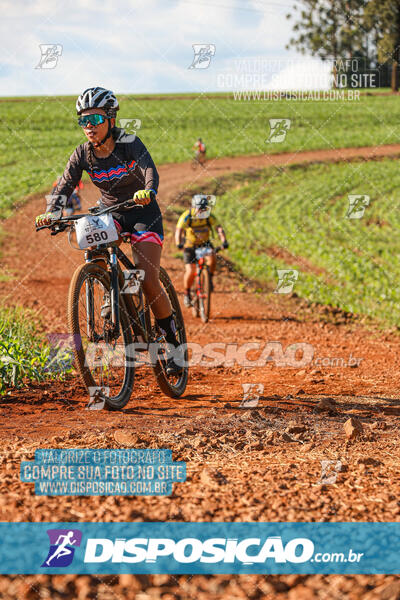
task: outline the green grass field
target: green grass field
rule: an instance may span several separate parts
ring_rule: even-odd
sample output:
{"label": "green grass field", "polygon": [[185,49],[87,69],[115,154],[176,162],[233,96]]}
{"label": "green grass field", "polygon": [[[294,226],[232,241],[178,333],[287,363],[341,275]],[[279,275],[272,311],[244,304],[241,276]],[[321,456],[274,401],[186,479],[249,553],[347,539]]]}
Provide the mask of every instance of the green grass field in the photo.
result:
{"label": "green grass field", "polygon": [[0,307],[0,397],[5,394],[10,387],[22,388],[28,381],[42,381],[46,379],[64,378],[66,374],[71,372],[72,355],[70,350],[63,349],[55,345],[51,346],[44,336],[37,331],[42,328],[34,311],[20,307],[10,308]]}
{"label": "green grass field", "polygon": [[[230,242],[229,257],[246,277],[271,284],[271,289],[277,285],[277,269],[295,269],[300,273],[292,291],[309,302],[333,306],[352,313],[366,315],[383,324],[400,327],[400,215],[398,209],[398,200],[400,192],[400,173],[398,160],[387,159],[380,161],[294,166],[280,171],[268,170],[232,176],[222,181],[226,191],[218,200],[215,213],[225,228]],[[370,196],[370,202],[361,218],[348,218],[349,194],[365,194]]]}
{"label": "green grass field", "polygon": [[[293,291],[309,301],[335,306],[350,312],[364,314],[388,324],[400,324],[399,292],[397,260],[400,250],[397,232],[400,218],[396,209],[400,178],[397,160],[384,160],[379,162],[300,166],[223,178],[223,184],[228,190],[218,201],[217,212],[227,229],[231,243],[230,256],[246,277],[264,282],[276,282],[276,268],[296,268],[301,273]],[[228,96],[192,97],[122,97],[120,118],[141,118],[142,126],[139,134],[150,150],[157,164],[188,160],[191,156],[191,145],[200,133],[207,143],[210,157],[350,146],[376,145],[399,142],[400,102],[397,96],[362,95],[359,102],[236,102]],[[0,166],[0,218],[7,216],[15,203],[33,192],[46,192],[57,174],[61,173],[69,154],[84,138],[76,122],[73,98],[63,97],[44,102],[42,97],[0,101],[2,135]],[[292,122],[284,143],[265,143],[269,132],[268,118],[290,118]],[[349,219],[345,217],[348,204],[347,194],[369,194],[371,201],[362,219]]]}
{"label": "green grass field", "polygon": [[[192,155],[191,146],[200,134],[207,143],[209,156],[226,156],[308,150],[312,149],[386,144],[400,142],[400,99],[396,96],[362,95],[360,101],[349,102],[265,101],[234,101],[232,96],[211,94],[197,97],[183,95],[181,99],[168,95],[155,99],[147,97],[121,97],[120,118],[141,118],[142,126],[139,133],[157,164],[190,160]],[[33,193],[48,191],[56,176],[61,173],[70,154],[76,146],[85,139],[77,124],[74,107],[75,98],[32,98],[1,100],[0,105],[0,219],[9,215],[14,203]],[[281,143],[265,143],[269,133],[268,118],[290,118],[292,122],[285,141]]]}

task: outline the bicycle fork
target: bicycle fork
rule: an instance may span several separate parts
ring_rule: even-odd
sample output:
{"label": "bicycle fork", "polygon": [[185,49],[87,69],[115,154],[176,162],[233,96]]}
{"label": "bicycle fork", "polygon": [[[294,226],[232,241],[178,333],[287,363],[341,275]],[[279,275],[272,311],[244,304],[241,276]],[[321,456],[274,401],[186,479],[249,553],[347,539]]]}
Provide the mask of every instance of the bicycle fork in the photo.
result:
{"label": "bicycle fork", "polygon": [[111,275],[111,317],[113,325],[113,332],[117,339],[120,332],[119,301],[118,286],[118,265],[115,247],[112,247],[110,253]]}
{"label": "bicycle fork", "polygon": [[[115,248],[113,246],[110,253],[110,264],[111,268],[110,287],[111,317],[112,333],[112,337],[118,338],[120,331],[120,318],[118,278],[118,266],[116,252]],[[94,298],[94,293],[93,282],[90,280],[86,280],[85,285],[86,307],[87,333],[88,339],[97,342],[98,335],[95,331]],[[92,257],[90,253],[86,253],[85,258],[86,262],[88,263],[92,262]]]}

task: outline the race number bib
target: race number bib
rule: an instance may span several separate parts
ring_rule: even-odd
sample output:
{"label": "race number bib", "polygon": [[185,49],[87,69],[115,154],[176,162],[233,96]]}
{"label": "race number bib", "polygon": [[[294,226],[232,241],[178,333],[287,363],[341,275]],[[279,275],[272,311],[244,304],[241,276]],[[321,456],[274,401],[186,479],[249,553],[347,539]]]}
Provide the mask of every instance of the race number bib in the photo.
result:
{"label": "race number bib", "polygon": [[112,242],[118,240],[118,233],[115,226],[113,218],[111,214],[97,216],[93,215],[83,217],[76,222],[75,229],[79,248],[83,249],[101,244]]}

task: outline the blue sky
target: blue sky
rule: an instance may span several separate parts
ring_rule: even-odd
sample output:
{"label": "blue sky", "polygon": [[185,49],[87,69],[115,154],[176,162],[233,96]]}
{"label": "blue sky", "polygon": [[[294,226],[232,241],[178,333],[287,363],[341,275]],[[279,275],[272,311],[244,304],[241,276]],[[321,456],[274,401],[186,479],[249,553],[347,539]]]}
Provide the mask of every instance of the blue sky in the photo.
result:
{"label": "blue sky", "polygon": [[[120,0],[99,2],[94,0],[38,0],[34,2],[2,0],[0,82],[0,96],[28,95],[77,94],[88,86],[99,85],[112,89],[117,93],[149,93],[223,91],[232,79],[228,74],[261,70],[263,76],[261,85],[250,77],[246,88],[277,89],[285,87],[299,89],[328,87],[327,66],[284,48],[291,35],[292,21],[285,19],[294,3],[290,0],[138,0]],[[215,44],[216,51],[208,69],[188,69],[194,56],[192,44]],[[55,69],[37,69],[41,54],[39,44],[62,44],[62,52]],[[319,84],[309,84],[304,76],[314,72]],[[290,73],[290,85],[285,84]]]}

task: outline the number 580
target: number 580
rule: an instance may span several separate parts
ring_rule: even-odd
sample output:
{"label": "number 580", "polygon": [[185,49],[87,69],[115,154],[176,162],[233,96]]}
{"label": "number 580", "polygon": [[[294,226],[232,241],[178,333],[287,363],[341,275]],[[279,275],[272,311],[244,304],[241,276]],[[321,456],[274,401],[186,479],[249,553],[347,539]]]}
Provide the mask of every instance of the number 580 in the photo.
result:
{"label": "number 580", "polygon": [[90,245],[91,244],[95,242],[99,242],[104,241],[108,239],[108,234],[104,231],[100,231],[102,232],[96,232],[92,235],[90,234],[86,236],[87,241]]}

